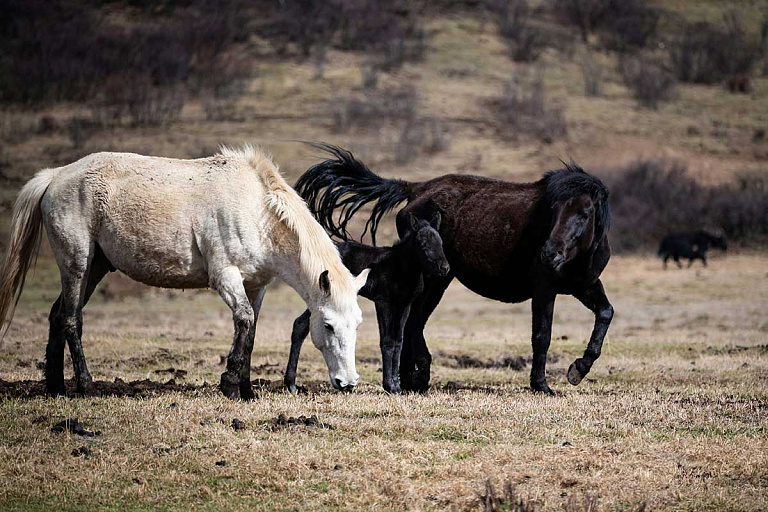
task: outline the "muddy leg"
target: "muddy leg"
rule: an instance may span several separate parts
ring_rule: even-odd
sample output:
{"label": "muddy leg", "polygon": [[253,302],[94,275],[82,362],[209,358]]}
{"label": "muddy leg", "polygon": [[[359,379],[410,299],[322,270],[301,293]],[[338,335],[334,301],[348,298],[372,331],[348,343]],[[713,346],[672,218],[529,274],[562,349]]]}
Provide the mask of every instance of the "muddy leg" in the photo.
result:
{"label": "muddy leg", "polygon": [[246,291],[253,311],[254,317],[253,323],[249,330],[244,350],[245,361],[241,370],[239,386],[240,394],[240,398],[244,400],[252,400],[256,398],[254,394],[250,376],[251,364],[251,359],[254,342],[256,326],[264,295],[266,291],[266,287],[262,287]]}
{"label": "muddy leg", "polygon": [[297,388],[295,384],[298,362],[301,349],[304,341],[309,333],[310,327],[310,311],[306,310],[304,313],[295,319],[291,336],[291,345],[289,359],[284,378],[284,384],[293,395],[298,392]]}
{"label": "muddy leg", "polygon": [[546,361],[551,339],[551,331],[554,306],[556,294],[547,287],[536,291],[532,300],[532,341],[533,355],[530,382],[531,389],[536,392],[541,392],[551,395],[555,394],[548,385],[546,378]]}
{"label": "muddy leg", "polygon": [[402,351],[404,330],[410,309],[410,304],[403,305],[399,304],[390,304],[383,302],[376,302],[376,309],[379,328],[383,370],[383,387],[387,392],[395,394],[401,392],[399,377],[400,360]]}
{"label": "muddy leg", "polygon": [[434,279],[425,286],[425,290],[414,300],[405,326],[400,363],[400,383],[402,390],[407,391],[426,392],[429,386],[431,361],[431,357],[423,333],[427,320],[439,303],[445,291],[453,277],[449,276],[444,278]]}
{"label": "muddy leg", "polygon": [[61,294],[52,307],[49,316],[49,337],[46,349],[45,371],[44,372],[47,392],[54,396],[64,396],[66,392],[64,381],[64,351],[66,342],[63,336],[60,316]]}
{"label": "muddy leg", "polygon": [[226,371],[221,375],[220,389],[224,395],[231,399],[237,399],[240,395],[240,384],[245,365],[248,365],[249,358],[246,353],[251,330],[254,325],[254,312],[244,288],[242,275],[237,267],[227,267],[218,273],[211,286],[216,289],[233,312],[234,333],[233,344],[227,359]]}
{"label": "muddy leg", "polygon": [[582,358],[577,359],[569,368],[566,379],[573,385],[578,385],[588,373],[594,363],[600,356],[603,342],[613,316],[614,311],[605,294],[602,283],[599,279],[593,285],[583,292],[574,296],[595,314],[595,324],[587,347]]}

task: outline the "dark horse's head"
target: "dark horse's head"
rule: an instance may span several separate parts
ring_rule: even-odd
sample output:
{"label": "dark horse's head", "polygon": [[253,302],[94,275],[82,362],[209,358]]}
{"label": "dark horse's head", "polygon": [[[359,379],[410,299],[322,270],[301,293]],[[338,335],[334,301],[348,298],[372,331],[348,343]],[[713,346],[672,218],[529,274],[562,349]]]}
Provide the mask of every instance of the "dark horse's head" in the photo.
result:
{"label": "dark horse's head", "polygon": [[542,180],[546,186],[542,207],[551,210],[551,230],[541,252],[542,261],[556,272],[560,272],[563,266],[577,257],[594,251],[606,235],[610,225],[610,208],[608,202],[608,190],[599,179],[587,173],[574,164],[566,165],[564,169],[547,172]]}
{"label": "dark horse's head", "polygon": [[410,212],[407,217],[409,226],[407,238],[411,238],[412,242],[415,242],[421,265],[427,275],[434,276],[446,276],[450,270],[450,266],[445,255],[443,248],[442,239],[438,231],[440,227],[441,219],[441,214],[437,210],[429,221],[418,218]]}

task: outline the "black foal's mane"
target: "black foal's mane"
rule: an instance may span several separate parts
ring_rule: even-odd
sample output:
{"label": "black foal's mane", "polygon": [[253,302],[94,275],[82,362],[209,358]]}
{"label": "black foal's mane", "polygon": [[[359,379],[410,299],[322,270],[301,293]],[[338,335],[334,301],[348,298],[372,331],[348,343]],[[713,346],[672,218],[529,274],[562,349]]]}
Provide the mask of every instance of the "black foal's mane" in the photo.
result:
{"label": "black foal's mane", "polygon": [[568,164],[564,163],[565,168],[557,170],[552,170],[545,173],[541,181],[545,184],[545,193],[542,199],[544,206],[550,209],[557,203],[583,195],[589,195],[595,205],[595,234],[593,247],[600,243],[610,227],[611,221],[611,213],[608,199],[609,191],[598,178],[587,173],[575,163]]}

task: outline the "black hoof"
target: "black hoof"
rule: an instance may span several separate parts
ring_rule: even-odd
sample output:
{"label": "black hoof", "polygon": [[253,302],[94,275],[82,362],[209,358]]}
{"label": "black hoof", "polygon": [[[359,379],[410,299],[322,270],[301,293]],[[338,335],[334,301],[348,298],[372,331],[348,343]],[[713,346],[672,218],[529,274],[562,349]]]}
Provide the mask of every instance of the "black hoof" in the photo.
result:
{"label": "black hoof", "polygon": [[76,389],[77,389],[77,393],[85,397],[90,396],[94,394],[94,387],[92,379],[89,378],[78,381]]}
{"label": "black hoof", "polygon": [[401,394],[402,390],[399,384],[400,383],[393,383],[391,384],[384,384],[383,387],[386,392],[390,394]]}
{"label": "black hoof", "polygon": [[237,400],[240,396],[239,382],[235,381],[228,376],[229,375],[225,373],[221,375],[220,390],[224,396],[232,400]]}
{"label": "black hoof", "polygon": [[246,401],[251,401],[256,399],[256,395],[250,382],[240,384],[239,389],[240,399]]}
{"label": "black hoof", "polygon": [[421,393],[425,393],[429,390],[431,361],[427,359],[420,359],[414,364],[407,365],[405,372],[401,362],[400,385],[403,391]]}
{"label": "black hoof", "polygon": [[586,365],[582,359],[578,359],[570,365],[567,374],[567,380],[571,385],[576,386],[580,384],[589,371],[589,369]]}
{"label": "black hoof", "polygon": [[59,383],[54,383],[46,382],[46,389],[48,394],[54,397],[61,396],[66,396],[66,390],[65,386],[63,382]]}
{"label": "black hoof", "polygon": [[531,388],[534,393],[538,393],[545,394],[549,396],[556,396],[556,394],[548,385],[546,381],[541,382],[535,382],[537,383],[531,382]]}

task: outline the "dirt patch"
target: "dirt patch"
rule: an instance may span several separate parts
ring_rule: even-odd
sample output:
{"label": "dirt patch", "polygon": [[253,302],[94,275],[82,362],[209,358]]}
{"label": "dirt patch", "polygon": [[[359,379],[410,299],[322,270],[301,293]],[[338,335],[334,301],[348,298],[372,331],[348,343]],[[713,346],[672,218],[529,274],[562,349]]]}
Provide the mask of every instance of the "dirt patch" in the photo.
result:
{"label": "dirt patch", "polygon": [[[467,354],[448,354],[438,353],[436,357],[448,360],[447,366],[458,368],[507,369],[515,371],[521,371],[525,369],[531,361],[531,357],[515,356],[509,355],[487,360],[480,359]],[[549,358],[550,362],[558,359],[554,359],[552,354]]]}
{"label": "dirt patch", "polygon": [[[118,396],[133,397],[159,393],[178,392],[192,392],[214,387],[206,383],[200,386],[188,384],[180,384],[171,379],[166,382],[158,382],[147,379],[128,382],[116,378],[114,382],[102,381],[94,381],[93,396]],[[0,378],[0,396],[10,398],[33,398],[49,396],[46,389],[44,380],[5,381]],[[74,396],[76,392],[76,384],[72,380],[64,382],[68,395]]]}
{"label": "dirt patch", "polygon": [[280,414],[276,417],[269,421],[272,431],[276,431],[293,427],[304,427],[326,429],[332,430],[335,428],[329,424],[323,423],[319,421],[316,415],[312,415],[309,417],[302,415],[297,418],[295,417],[288,417],[284,414]]}
{"label": "dirt patch", "polygon": [[707,353],[716,355],[727,354],[732,355],[744,352],[755,352],[761,354],[768,353],[768,344],[760,344],[762,345],[748,346],[737,345],[733,346],[722,346],[718,347],[714,346],[708,346],[706,350]]}

